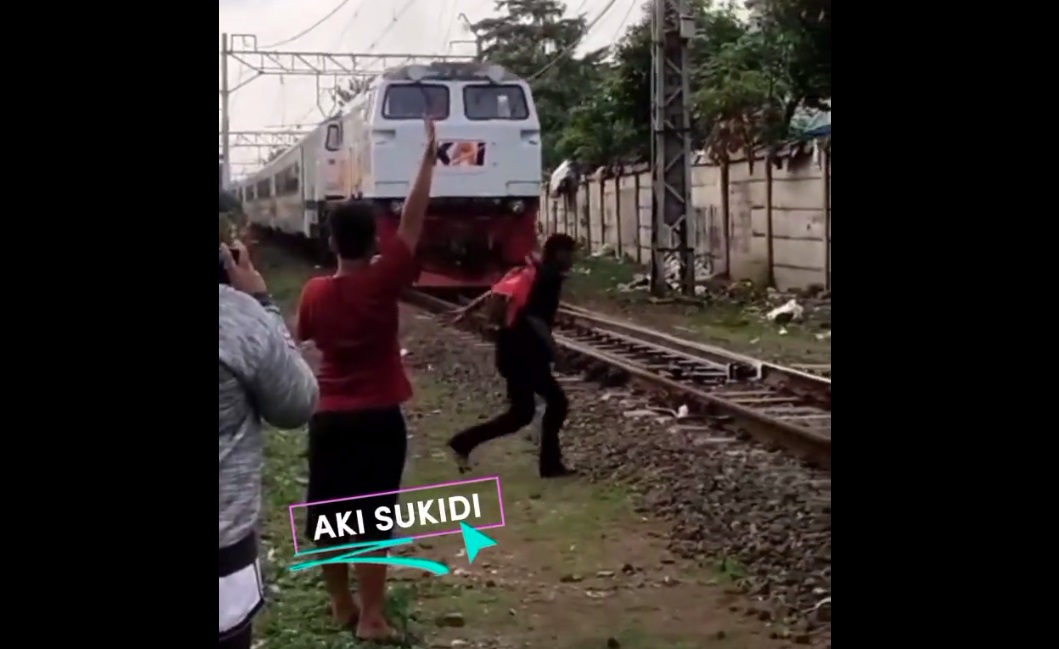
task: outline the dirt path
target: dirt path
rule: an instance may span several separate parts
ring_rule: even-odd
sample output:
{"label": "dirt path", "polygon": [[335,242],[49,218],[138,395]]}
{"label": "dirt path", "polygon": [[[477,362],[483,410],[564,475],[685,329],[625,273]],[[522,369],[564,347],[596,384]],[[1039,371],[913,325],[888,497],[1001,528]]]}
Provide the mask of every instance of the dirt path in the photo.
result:
{"label": "dirt path", "polygon": [[[456,612],[467,622],[465,627],[430,630],[431,646],[463,646],[457,640],[476,647],[552,647],[559,649],[618,647],[633,649],[750,648],[772,646],[748,627],[744,618],[729,611],[733,599],[724,594],[718,575],[672,557],[666,549],[667,530],[657,522],[636,513],[633,502],[620,490],[578,480],[542,481],[536,475],[534,448],[523,438],[498,441],[476,457],[481,473],[500,472],[509,525],[490,532],[499,546],[486,550],[472,566],[462,561],[459,539],[446,539],[430,544],[425,553],[458,567],[451,578],[417,578],[415,583],[424,619],[428,622]],[[424,484],[454,479],[453,465],[441,450],[449,433],[497,411],[455,382],[435,379],[430,370],[420,367],[416,373],[417,399],[410,411],[414,432],[408,484]]]}

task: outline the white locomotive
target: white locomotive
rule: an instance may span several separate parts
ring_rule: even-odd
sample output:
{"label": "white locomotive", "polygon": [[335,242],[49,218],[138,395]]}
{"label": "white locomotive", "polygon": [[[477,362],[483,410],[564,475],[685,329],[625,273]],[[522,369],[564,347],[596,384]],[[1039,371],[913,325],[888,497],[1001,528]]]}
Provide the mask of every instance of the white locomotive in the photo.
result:
{"label": "white locomotive", "polygon": [[[398,214],[411,185],[426,140],[421,118],[429,112],[437,122],[438,150],[429,221],[441,219],[460,221],[456,228],[468,229],[471,221],[506,216],[535,216],[539,202],[542,174],[540,127],[529,84],[500,66],[478,63],[436,63],[428,65],[407,65],[386,70],[346,106],[342,114],[324,121],[298,144],[234,185],[252,225],[324,243],[324,216],[328,205],[354,196],[379,202],[382,214]],[[442,231],[435,227],[439,239]]]}

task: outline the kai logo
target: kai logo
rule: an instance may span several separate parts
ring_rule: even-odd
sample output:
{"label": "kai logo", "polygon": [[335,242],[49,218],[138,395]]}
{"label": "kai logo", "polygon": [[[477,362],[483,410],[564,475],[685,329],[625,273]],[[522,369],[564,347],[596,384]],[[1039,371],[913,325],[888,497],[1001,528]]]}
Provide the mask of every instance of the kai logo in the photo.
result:
{"label": "kai logo", "polygon": [[481,141],[446,141],[439,143],[437,150],[437,161],[441,166],[452,167],[480,167],[484,166],[486,151],[486,143]]}

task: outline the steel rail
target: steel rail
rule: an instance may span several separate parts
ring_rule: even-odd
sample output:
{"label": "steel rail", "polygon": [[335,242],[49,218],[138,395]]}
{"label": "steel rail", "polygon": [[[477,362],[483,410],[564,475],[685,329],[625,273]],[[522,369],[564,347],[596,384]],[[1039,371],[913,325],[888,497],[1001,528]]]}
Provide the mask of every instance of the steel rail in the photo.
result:
{"label": "steel rail", "polygon": [[826,377],[806,371],[798,367],[787,367],[736,353],[722,348],[680,338],[628,322],[622,321],[578,307],[563,304],[557,318],[560,325],[585,327],[589,329],[618,333],[644,341],[655,343],[685,354],[703,358],[732,367],[733,378],[756,379],[778,389],[792,392],[830,410],[831,394],[830,365],[826,366],[828,373]]}
{"label": "steel rail", "polygon": [[[555,339],[565,362],[601,365],[618,371],[649,391],[661,393],[671,401],[714,416],[717,424],[742,429],[764,443],[780,445],[813,464],[830,467],[830,380],[814,376],[713,347],[680,339],[634,325],[623,323],[579,309],[564,309],[557,320]],[[458,306],[453,302],[415,291],[406,293],[406,301],[437,313],[451,311]],[[469,319],[468,324],[484,333],[481,320]],[[810,379],[817,384],[811,389],[797,389],[795,382],[807,385]],[[826,403],[822,396],[824,383],[826,387]]]}

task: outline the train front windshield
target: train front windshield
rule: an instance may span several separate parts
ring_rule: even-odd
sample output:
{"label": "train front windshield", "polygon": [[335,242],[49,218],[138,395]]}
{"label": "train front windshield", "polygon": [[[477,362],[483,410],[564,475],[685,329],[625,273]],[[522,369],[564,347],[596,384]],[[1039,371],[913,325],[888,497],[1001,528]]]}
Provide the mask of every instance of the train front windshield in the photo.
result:
{"label": "train front windshield", "polygon": [[469,85],[464,87],[463,95],[466,117],[471,120],[524,120],[529,118],[529,111],[525,95],[522,88],[517,85],[491,85]]}
{"label": "train front windshield", "polygon": [[386,90],[383,111],[384,119],[421,119],[428,114],[437,119],[444,119],[448,117],[449,111],[449,95],[448,90],[445,86],[433,84],[411,84],[407,85],[393,85]]}

